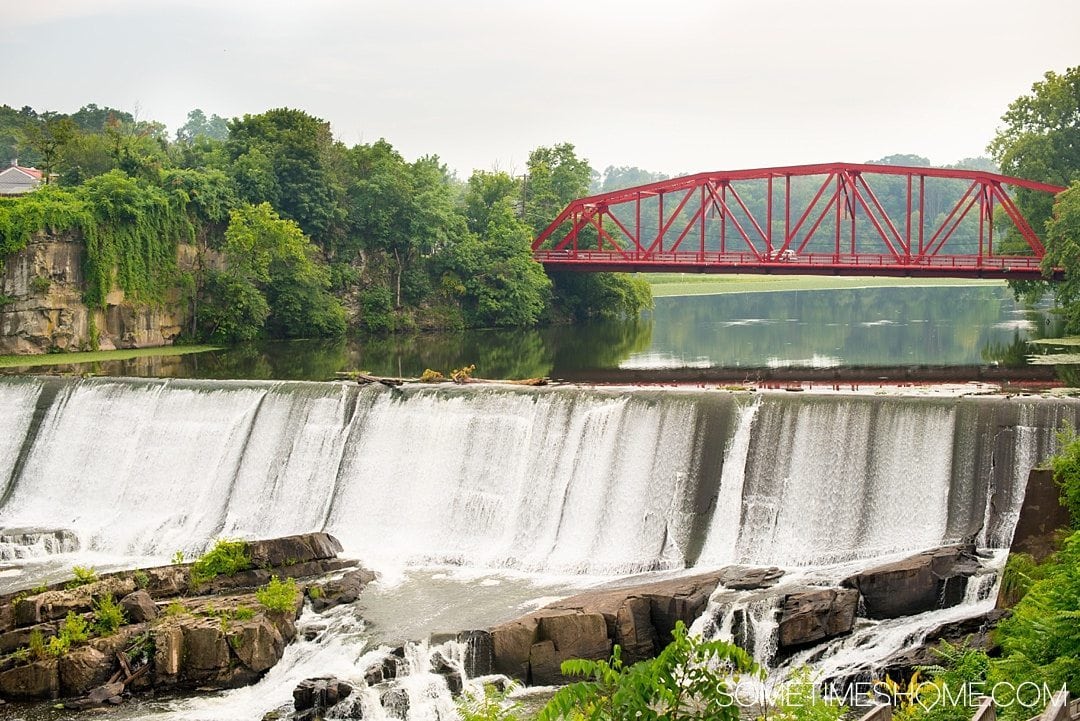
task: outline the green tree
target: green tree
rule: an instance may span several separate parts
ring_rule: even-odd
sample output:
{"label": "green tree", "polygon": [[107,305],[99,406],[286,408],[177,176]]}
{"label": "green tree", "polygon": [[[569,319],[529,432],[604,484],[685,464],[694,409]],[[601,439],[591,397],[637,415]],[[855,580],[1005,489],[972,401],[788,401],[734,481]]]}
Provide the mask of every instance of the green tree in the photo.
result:
{"label": "green tree", "polygon": [[[591,318],[617,318],[634,317],[644,309],[652,307],[651,289],[646,281],[623,274],[601,273],[553,273],[552,277],[554,296],[553,305],[557,320],[579,321]],[[530,154],[528,181],[526,187],[525,217],[535,236],[544,230],[570,202],[586,194],[595,173],[585,160],[578,158],[572,144],[565,143],[550,147],[539,147]],[[583,247],[595,243],[595,231],[588,227],[581,235]]]}
{"label": "green tree", "polygon": [[1080,333],[1080,182],[1074,182],[1068,189],[1058,195],[1051,218],[1047,224],[1046,256],[1043,261],[1043,269],[1065,268],[1065,278],[1055,286],[1056,301],[1061,306],[1066,322],[1066,333]]}
{"label": "green tree", "polygon": [[102,133],[110,123],[124,123],[133,125],[137,122],[132,114],[108,106],[100,107],[93,103],[84,106],[71,115],[71,119],[81,131],[88,133]]}
{"label": "green tree", "polygon": [[460,297],[467,325],[474,327],[524,326],[535,324],[544,314],[552,284],[542,268],[531,256],[531,235],[528,228],[514,213],[508,199],[504,198],[488,211],[488,225],[483,235],[470,234],[447,253],[447,271],[444,277],[444,285],[454,289]]}
{"label": "green tree", "polygon": [[40,122],[28,125],[25,131],[27,144],[40,156],[40,162],[45,182],[49,184],[51,174],[55,171],[61,159],[65,146],[70,142],[77,132],[77,128],[70,118],[50,113],[42,117]]}
{"label": "green tree", "polygon": [[419,267],[420,262],[448,249],[466,235],[465,220],[456,206],[456,188],[452,176],[436,156],[425,156],[410,164],[384,139],[369,145],[359,145],[348,151],[346,157],[348,183],[346,190],[348,213],[346,238],[335,247],[335,258],[349,262],[360,252],[385,259],[386,281],[392,291],[395,309],[400,309],[406,301],[416,304],[427,295],[426,276]]}
{"label": "green tree", "polygon": [[[230,159],[246,170],[237,176],[237,184],[241,197],[251,203],[270,202],[285,217],[296,221],[304,232],[325,247],[337,224],[342,220],[338,196],[340,189],[331,169],[330,158],[334,144],[328,123],[299,110],[280,107],[258,115],[246,115],[228,122],[229,135],[226,145]],[[254,170],[251,182],[245,182],[249,172]],[[254,158],[243,159],[252,154],[256,154]]]}
{"label": "green tree", "polygon": [[214,113],[208,118],[201,109],[196,108],[188,113],[186,122],[177,130],[176,137],[178,143],[190,144],[201,138],[223,141],[228,138],[229,132],[227,121]]}
{"label": "green tree", "polygon": [[512,207],[520,203],[518,194],[520,182],[503,171],[495,172],[475,171],[468,180],[463,201],[468,230],[475,234],[482,234],[487,230],[491,217],[491,210],[500,204],[509,203]]}
{"label": "green tree", "polygon": [[563,143],[550,147],[539,147],[530,153],[528,164],[528,176],[525,191],[525,218],[535,236],[542,232],[571,201],[587,194],[595,173],[586,160],[577,157],[574,146],[570,143]]}
{"label": "green tree", "polygon": [[40,160],[40,156],[26,143],[26,136],[29,127],[37,122],[37,113],[31,108],[26,106],[19,110],[6,105],[0,105],[0,169],[7,166],[10,161],[19,160],[19,164],[25,167],[35,166]]}
{"label": "green tree", "polygon": [[103,133],[107,139],[117,167],[129,175],[151,181],[157,181],[159,172],[168,164],[166,149],[167,142],[164,125],[156,122],[129,122],[111,114],[106,121]]}
{"label": "green tree", "polygon": [[[1004,125],[987,148],[1005,174],[1066,186],[1080,178],[1080,66],[1066,69],[1062,75],[1050,70],[1045,74],[1043,80],[1035,83],[1030,94],[1022,96],[1011,103],[1002,118]],[[1023,189],[1016,189],[1016,202],[1036,232],[1041,234],[1051,214],[1053,200],[1045,193]]]}
{"label": "green tree", "polygon": [[89,179],[118,168],[118,163],[110,142],[104,134],[91,132],[79,132],[74,135],[64,148],[62,161],[59,166],[60,180],[63,185],[70,186],[78,185]]}
{"label": "green tree", "polygon": [[574,322],[580,322],[592,319],[614,320],[636,318],[642,311],[653,308],[651,285],[643,278],[628,274],[606,273],[552,272],[551,275],[555,300],[553,306],[556,320]]}
{"label": "green tree", "polygon": [[244,205],[231,212],[223,249],[226,261],[225,271],[210,275],[206,290],[207,300],[202,303],[200,324],[207,338],[229,341],[248,340],[267,330],[273,337],[315,337],[339,335],[345,332],[345,314],[340,302],[329,294],[329,271],[315,257],[317,251],[295,222],[281,218],[268,203]]}

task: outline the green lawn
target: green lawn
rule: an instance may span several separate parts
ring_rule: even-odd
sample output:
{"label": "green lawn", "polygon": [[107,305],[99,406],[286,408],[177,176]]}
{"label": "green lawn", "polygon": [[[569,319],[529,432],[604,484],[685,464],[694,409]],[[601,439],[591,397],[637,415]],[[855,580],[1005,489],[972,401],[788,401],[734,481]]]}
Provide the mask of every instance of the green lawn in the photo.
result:
{"label": "green lawn", "polygon": [[191,345],[189,346],[169,346],[150,348],[63,353],[56,353],[33,355],[0,356],[0,368],[14,368],[37,367],[111,361],[127,360],[142,357],[182,355],[220,349],[216,346],[202,345]]}
{"label": "green lawn", "polygon": [[964,285],[1005,286],[1005,280],[961,280],[946,278],[913,279],[909,278],[874,277],[800,276],[667,274],[647,273],[642,276],[651,284],[653,297],[658,297],[797,290],[829,290],[859,288],[948,286]]}

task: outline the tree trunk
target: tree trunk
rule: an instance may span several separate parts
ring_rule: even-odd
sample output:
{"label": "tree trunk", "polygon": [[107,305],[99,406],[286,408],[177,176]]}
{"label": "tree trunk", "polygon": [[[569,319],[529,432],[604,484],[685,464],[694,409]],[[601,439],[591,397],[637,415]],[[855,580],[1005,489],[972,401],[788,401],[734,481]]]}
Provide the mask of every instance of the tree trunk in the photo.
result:
{"label": "tree trunk", "polygon": [[401,279],[403,271],[401,258],[399,250],[395,248],[394,253],[397,264],[395,299],[395,309],[400,310],[402,306],[401,297]]}

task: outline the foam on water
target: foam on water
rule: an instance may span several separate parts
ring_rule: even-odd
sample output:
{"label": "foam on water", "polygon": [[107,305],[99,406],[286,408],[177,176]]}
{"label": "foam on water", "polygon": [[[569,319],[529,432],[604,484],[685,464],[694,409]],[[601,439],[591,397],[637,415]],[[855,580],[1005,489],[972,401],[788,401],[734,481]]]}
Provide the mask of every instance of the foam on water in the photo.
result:
{"label": "foam on water", "polygon": [[[36,554],[65,553],[77,545],[37,543],[36,538],[76,538],[78,551],[41,564],[51,574],[80,558],[161,559],[180,549],[196,553],[218,536],[263,537],[325,529],[341,539],[348,553],[384,571],[384,583],[399,578],[401,595],[422,593],[401,569],[432,562],[476,568],[478,581],[459,593],[500,593],[509,582],[481,572],[499,568],[547,579],[562,574],[627,574],[658,569],[713,568],[732,563],[783,565],[792,578],[835,579],[869,563],[969,537],[990,548],[1007,548],[1019,510],[1027,471],[1054,448],[1054,433],[1064,419],[1077,422],[1079,403],[1057,399],[918,398],[768,393],[756,394],[565,388],[360,388],[347,384],[49,379],[29,381],[0,379],[0,466],[9,470],[0,515],[0,530],[46,534],[10,536]],[[253,688],[151,710],[179,719],[246,718],[288,701],[292,686],[304,677],[334,673],[353,679],[378,652],[376,637],[344,611],[317,640],[290,645],[283,661]],[[849,636],[814,652],[813,662],[834,676],[864,668],[919,640],[934,623],[973,615],[993,600],[988,581],[981,581],[959,607],[910,619],[861,625]],[[712,632],[752,640],[755,656],[767,661],[775,651],[776,601],[726,597],[711,604]],[[410,718],[447,717],[445,681],[416,662],[416,673],[402,681],[410,699]],[[371,689],[357,695],[368,719],[385,713]],[[35,574],[23,559],[22,584]],[[539,587],[529,599],[552,594]]]}

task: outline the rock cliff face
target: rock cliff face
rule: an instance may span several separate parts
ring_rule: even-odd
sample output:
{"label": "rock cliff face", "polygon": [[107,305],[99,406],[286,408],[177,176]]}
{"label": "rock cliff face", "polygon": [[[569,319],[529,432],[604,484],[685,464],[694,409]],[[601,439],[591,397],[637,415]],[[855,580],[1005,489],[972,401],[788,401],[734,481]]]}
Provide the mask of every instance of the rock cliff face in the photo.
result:
{"label": "rock cliff face", "polygon": [[[131,303],[125,300],[123,291],[115,289],[108,296],[106,308],[91,311],[83,301],[85,252],[82,242],[74,235],[39,235],[32,238],[25,250],[4,259],[0,281],[0,354],[32,354],[89,349],[92,344],[91,313],[97,329],[99,349],[134,348],[168,345],[179,335],[187,319],[186,305],[181,302],[178,291],[171,293],[162,307]],[[181,246],[179,254],[180,266],[190,265],[194,252],[190,246]]]}

